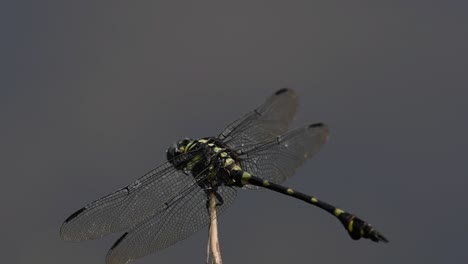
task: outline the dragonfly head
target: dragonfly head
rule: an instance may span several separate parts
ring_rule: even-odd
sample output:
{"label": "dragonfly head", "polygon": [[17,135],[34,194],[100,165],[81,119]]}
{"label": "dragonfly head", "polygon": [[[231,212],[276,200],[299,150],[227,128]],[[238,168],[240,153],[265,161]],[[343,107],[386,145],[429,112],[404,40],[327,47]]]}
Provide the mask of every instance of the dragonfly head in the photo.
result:
{"label": "dragonfly head", "polygon": [[176,159],[180,154],[188,152],[187,151],[187,146],[194,141],[188,138],[186,138],[176,142],[169,147],[166,153],[167,155],[167,160],[173,164],[181,162]]}

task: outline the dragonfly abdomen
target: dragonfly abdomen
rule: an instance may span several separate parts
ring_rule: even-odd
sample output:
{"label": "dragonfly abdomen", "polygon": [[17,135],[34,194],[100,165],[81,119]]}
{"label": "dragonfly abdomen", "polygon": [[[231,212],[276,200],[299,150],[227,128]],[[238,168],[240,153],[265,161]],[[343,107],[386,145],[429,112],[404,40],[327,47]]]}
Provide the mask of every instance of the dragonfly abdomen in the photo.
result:
{"label": "dragonfly abdomen", "polygon": [[236,171],[232,171],[231,174],[234,180],[242,186],[249,184],[269,189],[295,198],[316,206],[335,216],[343,225],[352,239],[356,240],[362,238],[367,238],[377,242],[388,242],[388,240],[369,224],[356,216],[341,209],[322,201],[317,198],[278,184],[254,176],[247,172],[240,170]]}

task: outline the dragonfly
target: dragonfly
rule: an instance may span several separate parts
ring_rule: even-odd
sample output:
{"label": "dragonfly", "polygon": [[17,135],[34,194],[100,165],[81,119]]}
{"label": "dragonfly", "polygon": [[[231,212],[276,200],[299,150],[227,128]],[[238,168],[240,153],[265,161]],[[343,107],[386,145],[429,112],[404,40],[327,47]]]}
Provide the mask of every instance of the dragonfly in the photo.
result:
{"label": "dragonfly", "polygon": [[217,136],[198,139],[185,138],[174,143],[166,151],[167,161],[139,178],[131,184],[87,205],[70,215],[61,226],[60,235],[64,241],[82,241],[96,239],[112,233],[124,232],[107,253],[106,264],[123,264],[166,248],[188,237],[204,227],[210,225],[210,213],[208,209],[210,194],[214,194],[218,214],[224,212],[234,201],[238,191],[243,190],[265,188],[298,199],[322,209],[339,220],[351,238],[355,240],[363,238],[376,242],[389,242],[386,238],[370,224],[353,214],[345,211],[317,198],[281,184],[295,173],[296,169],[317,153],[329,137],[329,128],[323,123],[311,124],[289,131],[289,128],[298,108],[298,97],[293,89],[283,88],[273,94],[260,106],[229,125]]}

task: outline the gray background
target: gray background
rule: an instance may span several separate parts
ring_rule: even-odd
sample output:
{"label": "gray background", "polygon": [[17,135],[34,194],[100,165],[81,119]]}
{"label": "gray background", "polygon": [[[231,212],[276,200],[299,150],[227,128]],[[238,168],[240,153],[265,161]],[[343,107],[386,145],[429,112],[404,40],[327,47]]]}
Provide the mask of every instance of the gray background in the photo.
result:
{"label": "gray background", "polygon": [[[0,120],[1,200],[1,258],[3,263],[104,263],[104,257],[117,235],[90,242],[68,243],[61,241],[58,234],[61,223],[67,216],[87,203],[129,183],[165,160],[165,149],[176,139],[189,136],[194,138],[215,135],[227,124],[258,105],[279,87],[293,87],[300,96],[301,106],[295,126],[321,121],[331,126],[331,139],[320,154],[301,168],[286,184],[358,214],[379,228],[392,243],[384,245],[363,241],[352,241],[338,222],[324,212],[304,203],[266,191],[242,191],[234,204],[220,219],[221,246],[225,263],[467,263],[468,214],[466,205],[468,128],[467,122],[468,10],[466,1],[250,1],[4,1],[0,4],[1,54]],[[159,253],[140,259],[134,263],[203,263],[205,257],[206,229]]]}

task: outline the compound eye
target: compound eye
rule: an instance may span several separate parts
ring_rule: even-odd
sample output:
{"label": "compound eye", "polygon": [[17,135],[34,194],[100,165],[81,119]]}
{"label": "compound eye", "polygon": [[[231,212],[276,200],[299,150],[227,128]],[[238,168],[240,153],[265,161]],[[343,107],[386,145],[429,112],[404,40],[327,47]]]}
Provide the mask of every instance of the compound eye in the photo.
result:
{"label": "compound eye", "polygon": [[169,147],[166,154],[167,154],[167,160],[170,161],[176,156],[177,149],[175,145],[171,145],[173,146]]}

